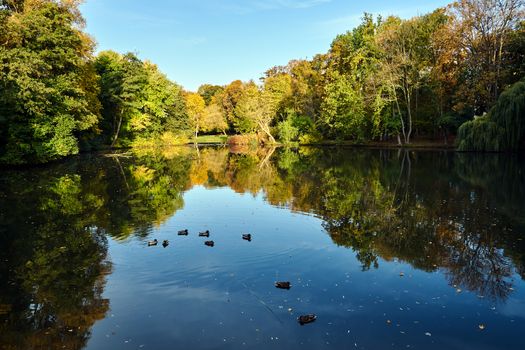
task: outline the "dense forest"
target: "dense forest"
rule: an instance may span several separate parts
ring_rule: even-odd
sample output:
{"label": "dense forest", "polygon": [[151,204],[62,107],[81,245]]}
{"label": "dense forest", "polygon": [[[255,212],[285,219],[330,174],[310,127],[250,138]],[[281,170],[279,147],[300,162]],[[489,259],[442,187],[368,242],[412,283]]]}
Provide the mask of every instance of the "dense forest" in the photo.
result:
{"label": "dense forest", "polygon": [[409,144],[417,137],[428,137],[453,143],[453,135],[458,134],[458,147],[462,150],[500,151],[523,148],[525,140],[525,0],[460,0],[431,13],[404,20],[394,16],[383,18],[365,14],[360,25],[334,39],[327,53],[317,55],[310,60],[297,60],[267,70],[259,83],[234,81],[226,86],[202,85],[197,92],[189,92],[167,78],[153,63],[139,59],[136,54],[107,51],[95,54],[95,40],[83,31],[84,21],[79,10],[79,0],[0,0],[0,162],[10,164],[39,163],[51,161],[86,150],[105,148],[183,144],[203,133],[231,135],[231,143],[291,143],[312,144],[328,140],[357,142],[382,141]]}

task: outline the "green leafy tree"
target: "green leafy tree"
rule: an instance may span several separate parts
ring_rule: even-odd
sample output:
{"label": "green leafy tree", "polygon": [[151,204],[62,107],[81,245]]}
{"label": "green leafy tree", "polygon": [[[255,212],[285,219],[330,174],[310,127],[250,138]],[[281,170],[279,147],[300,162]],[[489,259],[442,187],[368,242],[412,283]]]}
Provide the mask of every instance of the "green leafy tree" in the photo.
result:
{"label": "green leafy tree", "polygon": [[212,99],[217,95],[224,91],[224,88],[221,86],[208,84],[204,84],[199,87],[197,92],[202,96],[205,102],[206,106],[208,106],[212,103]]}
{"label": "green leafy tree", "polygon": [[0,8],[0,88],[0,161],[14,164],[51,161],[69,155],[78,153],[79,148],[77,136],[82,132],[95,129],[99,119],[99,104],[96,99],[97,89],[94,76],[94,70],[90,68],[90,60],[93,49],[93,41],[81,31],[83,20],[78,10],[78,1],[28,1],[2,1]]}

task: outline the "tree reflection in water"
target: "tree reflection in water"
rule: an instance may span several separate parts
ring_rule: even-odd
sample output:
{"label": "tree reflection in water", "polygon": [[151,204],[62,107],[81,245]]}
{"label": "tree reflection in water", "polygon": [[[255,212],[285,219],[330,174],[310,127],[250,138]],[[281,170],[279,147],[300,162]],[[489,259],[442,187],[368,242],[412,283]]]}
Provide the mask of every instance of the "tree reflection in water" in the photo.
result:
{"label": "tree reflection in water", "polygon": [[55,348],[80,349],[86,344],[93,323],[105,317],[110,302],[102,297],[106,275],[111,272],[111,265],[107,260],[108,236],[117,241],[133,236],[146,240],[150,232],[184,206],[183,193],[198,184],[207,188],[228,187],[239,193],[263,194],[270,204],[321,217],[326,230],[336,244],[353,249],[364,270],[380,267],[381,260],[402,260],[421,270],[428,271],[442,270],[453,287],[466,289],[495,300],[504,301],[512,291],[512,276],[515,271],[525,278],[524,211],[525,186],[524,163],[517,156],[499,155],[481,156],[440,152],[377,151],[331,148],[269,149],[181,148],[160,151],[148,150],[121,155],[91,156],[31,171],[4,171],[0,176],[0,342],[5,349],[44,349]]}

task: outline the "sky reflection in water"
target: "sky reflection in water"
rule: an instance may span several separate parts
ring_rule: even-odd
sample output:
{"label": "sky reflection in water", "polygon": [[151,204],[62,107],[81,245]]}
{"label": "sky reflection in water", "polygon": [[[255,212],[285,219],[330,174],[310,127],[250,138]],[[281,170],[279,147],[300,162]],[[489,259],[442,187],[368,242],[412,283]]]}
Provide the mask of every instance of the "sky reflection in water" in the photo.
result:
{"label": "sky reflection in water", "polygon": [[[524,256],[525,196],[524,162],[515,156],[338,149],[244,150],[178,148],[162,152],[146,152],[117,157],[88,157],[32,171],[5,171],[0,174],[0,259],[0,346],[7,349],[140,349],[198,348],[203,349],[327,348],[518,349],[524,345],[521,337],[525,324]],[[317,322],[301,327],[297,322],[298,314],[317,313]],[[209,229],[216,246],[208,248],[197,232]],[[147,240],[170,240],[169,247],[147,247]],[[291,290],[275,289],[274,281],[291,280]],[[183,227],[191,230],[188,237],[176,235]],[[252,233],[252,242],[242,240],[241,233]]]}

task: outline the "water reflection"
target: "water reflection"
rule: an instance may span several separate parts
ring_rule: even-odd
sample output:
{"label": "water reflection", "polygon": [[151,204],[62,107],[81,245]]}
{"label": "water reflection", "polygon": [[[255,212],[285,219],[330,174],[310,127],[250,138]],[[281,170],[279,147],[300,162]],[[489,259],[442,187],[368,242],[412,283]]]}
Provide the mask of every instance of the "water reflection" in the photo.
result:
{"label": "water reflection", "polygon": [[353,250],[364,271],[380,268],[381,261],[404,261],[420,271],[443,271],[453,289],[473,291],[482,297],[503,303],[512,293],[515,273],[525,278],[525,201],[524,162],[515,155],[476,155],[439,152],[374,151],[331,148],[272,149],[172,148],[161,152],[148,150],[133,153],[91,156],[31,171],[4,171],[0,177],[0,344],[6,349],[84,348],[95,321],[105,318],[110,302],[102,297],[106,278],[112,268],[106,256],[108,251],[107,236],[121,242],[133,236],[145,241],[152,231],[184,207],[183,194],[197,184],[209,188],[229,187],[238,193],[262,194],[270,204],[319,217],[334,243]]}

